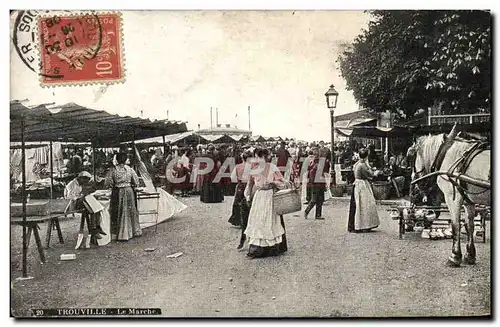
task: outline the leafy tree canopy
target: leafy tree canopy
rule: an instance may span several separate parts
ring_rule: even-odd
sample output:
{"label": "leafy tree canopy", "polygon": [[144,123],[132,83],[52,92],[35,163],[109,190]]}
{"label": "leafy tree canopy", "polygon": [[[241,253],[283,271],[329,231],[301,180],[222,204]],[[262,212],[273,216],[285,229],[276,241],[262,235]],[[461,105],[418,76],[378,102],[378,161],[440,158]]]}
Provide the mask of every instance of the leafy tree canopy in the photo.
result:
{"label": "leafy tree canopy", "polygon": [[341,73],[358,102],[363,106],[378,112],[389,110],[396,113],[398,117],[411,117],[420,109],[425,109],[439,104],[445,113],[473,113],[483,110],[489,111],[491,92],[490,86],[491,52],[491,15],[489,11],[440,11],[436,10],[400,11],[381,11],[371,11],[373,18],[368,27],[341,54],[338,59]]}

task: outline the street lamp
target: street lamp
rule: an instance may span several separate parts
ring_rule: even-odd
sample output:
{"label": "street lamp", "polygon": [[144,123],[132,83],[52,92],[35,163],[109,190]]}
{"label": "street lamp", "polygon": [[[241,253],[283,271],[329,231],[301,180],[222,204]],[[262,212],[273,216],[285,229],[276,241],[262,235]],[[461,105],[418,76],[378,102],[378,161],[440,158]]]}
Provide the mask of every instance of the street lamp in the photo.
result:
{"label": "street lamp", "polygon": [[336,107],[339,93],[335,89],[333,83],[325,94],[327,106],[330,110],[331,130],[331,159],[330,172],[332,180],[332,185],[336,187],[335,159],[334,144],[335,137],[334,122],[334,111]]}

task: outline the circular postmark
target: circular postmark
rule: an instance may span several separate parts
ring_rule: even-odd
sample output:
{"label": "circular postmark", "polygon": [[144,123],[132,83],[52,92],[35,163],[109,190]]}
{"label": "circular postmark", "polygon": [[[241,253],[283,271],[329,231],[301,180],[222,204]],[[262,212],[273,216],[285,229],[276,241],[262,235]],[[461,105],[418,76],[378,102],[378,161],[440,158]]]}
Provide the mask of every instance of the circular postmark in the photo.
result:
{"label": "circular postmark", "polygon": [[91,60],[98,55],[102,42],[102,31],[101,22],[96,12],[69,12],[33,11],[18,11],[14,24],[13,39],[14,47],[22,62],[32,71],[47,79],[62,79],[65,75],[82,68],[87,60]]}
{"label": "circular postmark", "polygon": [[13,12],[10,14],[17,14],[14,25],[13,34],[12,38],[14,47],[21,60],[31,71],[35,72],[39,71],[39,63],[37,51],[37,43],[36,26],[37,20],[40,14],[40,11],[30,10],[24,11]]}

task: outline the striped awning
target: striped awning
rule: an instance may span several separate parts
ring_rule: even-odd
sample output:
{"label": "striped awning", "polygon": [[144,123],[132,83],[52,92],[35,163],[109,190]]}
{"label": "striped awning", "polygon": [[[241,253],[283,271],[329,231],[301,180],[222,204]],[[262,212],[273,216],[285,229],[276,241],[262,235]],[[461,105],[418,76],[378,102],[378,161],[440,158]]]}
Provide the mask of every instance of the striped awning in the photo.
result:
{"label": "striped awning", "polygon": [[10,106],[10,142],[21,142],[21,122],[24,121],[25,127],[25,142],[55,141],[64,142],[89,142],[99,146],[115,145],[124,142],[183,132],[187,131],[186,123],[182,122],[163,120],[154,120],[111,114],[103,110],[90,109],[74,103],[70,103],[58,106],[51,106],[43,104],[31,107],[26,106],[20,101],[11,101]]}

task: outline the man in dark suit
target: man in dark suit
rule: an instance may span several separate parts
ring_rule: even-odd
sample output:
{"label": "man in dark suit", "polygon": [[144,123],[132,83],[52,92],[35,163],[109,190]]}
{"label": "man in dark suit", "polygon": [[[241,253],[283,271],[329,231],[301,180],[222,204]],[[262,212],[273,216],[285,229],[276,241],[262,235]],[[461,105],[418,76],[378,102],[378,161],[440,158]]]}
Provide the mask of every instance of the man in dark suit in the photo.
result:
{"label": "man in dark suit", "polygon": [[280,146],[276,152],[277,162],[277,166],[283,176],[285,176],[287,164],[289,159],[291,156],[289,152],[286,148],[286,142],[281,142]]}
{"label": "man in dark suit", "polygon": [[[330,148],[326,147],[324,140],[319,142],[320,147],[319,149],[321,158],[322,157],[325,157],[328,161],[328,163],[330,163],[331,159],[331,152]],[[331,168],[329,164],[328,171],[329,170],[331,170],[332,166]]]}
{"label": "man in dark suit", "polygon": [[311,199],[304,213],[304,218],[307,219],[308,215],[313,208],[316,207],[315,212],[315,219],[324,219],[322,216],[322,206],[324,202],[324,197],[326,189],[326,181],[324,177],[324,174],[329,172],[329,161],[319,155],[319,150],[314,148],[313,152],[314,158],[309,166],[308,171],[308,189],[310,189]]}
{"label": "man in dark suit", "polygon": [[[313,149],[308,151],[308,155],[305,159],[303,164],[307,167],[307,171],[309,172],[309,170],[314,161],[314,153]],[[309,204],[311,200],[311,189],[312,188],[308,187],[306,189],[306,200],[305,204]],[[309,173],[308,172],[308,176],[307,177],[309,181]],[[309,184],[309,182],[308,181],[308,186]]]}

